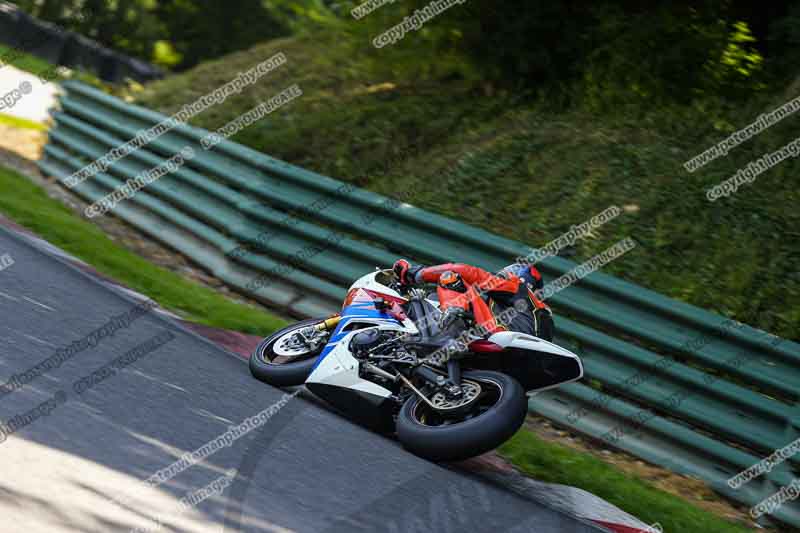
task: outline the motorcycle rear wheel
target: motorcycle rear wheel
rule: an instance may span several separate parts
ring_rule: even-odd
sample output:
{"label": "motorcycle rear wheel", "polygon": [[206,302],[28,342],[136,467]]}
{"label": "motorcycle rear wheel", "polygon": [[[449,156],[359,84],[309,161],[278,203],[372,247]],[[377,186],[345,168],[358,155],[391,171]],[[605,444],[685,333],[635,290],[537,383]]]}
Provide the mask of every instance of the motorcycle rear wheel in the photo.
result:
{"label": "motorcycle rear wheel", "polygon": [[462,460],[482,454],[496,448],[516,433],[524,422],[527,412],[527,400],[524,389],[513,377],[495,371],[464,371],[463,379],[479,382],[483,389],[475,406],[469,413],[454,419],[441,416],[416,395],[408,399],[399,412],[396,423],[398,438],[404,447],[416,455],[435,461],[451,461]]}

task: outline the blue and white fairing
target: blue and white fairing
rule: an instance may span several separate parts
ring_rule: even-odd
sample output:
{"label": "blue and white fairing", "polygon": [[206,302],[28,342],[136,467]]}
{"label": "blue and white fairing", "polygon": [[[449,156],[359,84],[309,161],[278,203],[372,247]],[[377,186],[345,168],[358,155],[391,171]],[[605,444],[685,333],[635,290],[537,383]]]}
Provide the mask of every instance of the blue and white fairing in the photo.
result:
{"label": "blue and white fairing", "polygon": [[410,320],[406,319],[402,321],[388,313],[377,309],[374,301],[377,296],[393,299],[404,299],[389,287],[377,283],[374,278],[381,273],[376,271],[355,282],[350,290],[341,314],[341,319],[317,360],[312,372],[306,381],[306,386],[317,395],[347,409],[368,418],[367,422],[375,421],[386,422],[388,407],[385,402],[393,392],[359,376],[359,362],[352,354],[349,347],[353,336],[359,332],[371,328],[402,331],[416,332],[416,328]]}

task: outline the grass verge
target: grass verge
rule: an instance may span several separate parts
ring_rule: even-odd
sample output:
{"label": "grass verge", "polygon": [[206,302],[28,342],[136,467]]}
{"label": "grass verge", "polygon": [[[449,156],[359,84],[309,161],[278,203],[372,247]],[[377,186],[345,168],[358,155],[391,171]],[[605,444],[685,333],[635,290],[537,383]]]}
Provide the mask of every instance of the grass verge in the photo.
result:
{"label": "grass verge", "polygon": [[500,454],[512,462],[526,474],[542,482],[565,484],[586,490],[604,499],[649,524],[659,523],[665,532],[698,533],[744,533],[752,530],[724,520],[692,505],[678,497],[653,487],[643,480],[620,471],[614,467],[588,454],[579,452],[541,439],[528,430],[522,430],[500,448]]}
{"label": "grass verge", "polygon": [[45,79],[59,81],[74,78],[99,88],[104,88],[104,83],[98,79],[95,75],[81,70],[65,69],[60,69],[55,65],[47,61],[28,53],[20,52],[13,48],[0,44],[0,68],[11,65],[21,70]]}
{"label": "grass verge", "polygon": [[26,119],[13,116],[8,114],[0,113],[0,125],[5,125],[20,129],[27,129],[39,131],[46,131],[48,127],[43,124]]}
{"label": "grass verge", "polygon": [[53,72],[56,66],[44,60],[30,54],[18,51],[17,49],[4,45],[0,45],[0,59],[2,59],[1,68],[8,64],[26,72],[37,75],[47,72]]}
{"label": "grass verge", "polygon": [[59,202],[49,197],[43,189],[13,171],[0,167],[0,212],[19,224],[30,229],[46,240],[88,263],[104,274],[135,290],[147,295],[162,306],[191,321],[211,326],[259,335],[265,335],[283,326],[286,322],[255,307],[230,301],[216,292],[191,282],[174,273],[154,265],[133,253],[119,246],[94,225],[85,221]]}

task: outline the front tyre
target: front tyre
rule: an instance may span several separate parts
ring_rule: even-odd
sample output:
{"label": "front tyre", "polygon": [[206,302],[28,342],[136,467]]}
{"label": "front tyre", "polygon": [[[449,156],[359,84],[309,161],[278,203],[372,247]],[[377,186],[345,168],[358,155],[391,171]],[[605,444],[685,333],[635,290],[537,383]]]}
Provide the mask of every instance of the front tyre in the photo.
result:
{"label": "front tyre", "polygon": [[524,422],[527,412],[527,399],[524,390],[514,378],[498,372],[488,371],[465,371],[462,379],[479,382],[482,390],[472,410],[455,418],[442,417],[416,395],[408,399],[402,407],[397,419],[397,435],[403,446],[416,455],[435,461],[452,461],[465,459],[479,455],[496,448],[516,433]]}
{"label": "front tyre", "polygon": [[324,341],[315,349],[304,348],[302,344],[294,342],[293,335],[304,328],[320,323],[322,319],[308,319],[291,325],[278,331],[261,341],[249,358],[249,366],[251,373],[256,379],[277,387],[297,386],[302,385],[310,374],[319,355],[324,347]]}

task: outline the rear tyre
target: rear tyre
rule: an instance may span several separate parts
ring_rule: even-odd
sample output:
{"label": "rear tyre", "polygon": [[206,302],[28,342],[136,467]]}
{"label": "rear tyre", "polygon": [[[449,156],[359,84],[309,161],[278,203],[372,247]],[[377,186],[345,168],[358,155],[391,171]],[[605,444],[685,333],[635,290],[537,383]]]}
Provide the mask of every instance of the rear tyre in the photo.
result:
{"label": "rear tyre", "polygon": [[249,358],[249,366],[251,373],[256,379],[277,387],[295,386],[302,385],[310,374],[320,353],[324,347],[324,343],[314,351],[287,348],[287,342],[291,337],[292,333],[309,326],[320,323],[323,319],[308,319],[294,324],[278,331],[261,341]]}
{"label": "rear tyre", "polygon": [[462,377],[466,380],[477,381],[483,388],[473,410],[457,419],[444,418],[431,408],[416,395],[408,399],[401,409],[397,419],[397,435],[403,446],[416,455],[435,461],[450,461],[461,460],[479,455],[496,448],[516,433],[522,425],[527,414],[527,399],[524,390],[514,378],[498,372],[488,371],[465,371]]}

